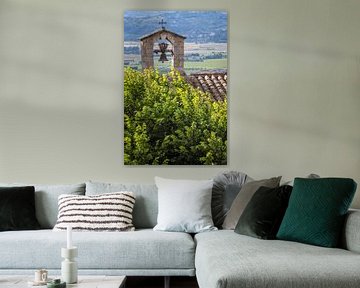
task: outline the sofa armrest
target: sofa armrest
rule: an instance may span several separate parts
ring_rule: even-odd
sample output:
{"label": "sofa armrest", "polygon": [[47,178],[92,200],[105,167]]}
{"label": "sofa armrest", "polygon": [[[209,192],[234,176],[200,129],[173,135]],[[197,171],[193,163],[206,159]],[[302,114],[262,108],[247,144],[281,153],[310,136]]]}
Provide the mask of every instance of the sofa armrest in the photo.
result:
{"label": "sofa armrest", "polygon": [[356,209],[352,210],[349,210],[345,220],[343,232],[343,248],[347,249],[347,250],[355,252],[360,253],[360,210],[354,210]]}

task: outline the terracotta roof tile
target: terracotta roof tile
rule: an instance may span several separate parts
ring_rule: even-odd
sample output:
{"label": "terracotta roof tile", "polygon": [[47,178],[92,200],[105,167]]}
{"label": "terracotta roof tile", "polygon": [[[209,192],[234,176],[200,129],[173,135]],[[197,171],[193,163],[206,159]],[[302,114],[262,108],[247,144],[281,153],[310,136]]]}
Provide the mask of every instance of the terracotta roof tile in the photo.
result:
{"label": "terracotta roof tile", "polygon": [[187,77],[188,82],[196,88],[200,89],[201,91],[209,93],[212,97],[214,101],[223,101],[227,96],[227,72],[202,72],[198,73],[195,73],[188,76]]}

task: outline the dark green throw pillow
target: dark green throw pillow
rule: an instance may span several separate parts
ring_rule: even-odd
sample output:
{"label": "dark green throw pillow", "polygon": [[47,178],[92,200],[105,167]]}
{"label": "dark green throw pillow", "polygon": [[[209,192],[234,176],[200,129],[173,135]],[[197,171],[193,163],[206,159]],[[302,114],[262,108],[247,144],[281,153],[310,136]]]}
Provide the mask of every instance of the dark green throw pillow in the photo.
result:
{"label": "dark green throw pillow", "polygon": [[286,210],[292,189],[291,186],[287,185],[275,188],[260,187],[255,193],[247,205],[238,222],[234,231],[237,233],[257,238],[266,239],[275,239],[278,230]]}
{"label": "dark green throw pillow", "polygon": [[293,189],[285,215],[277,234],[277,238],[283,240],[295,241],[325,247],[337,247],[339,243],[340,238],[345,216],[354,196],[356,189],[356,182],[348,178],[323,178],[313,179],[295,178]]}
{"label": "dark green throw pillow", "polygon": [[35,191],[34,187],[30,186],[24,187],[0,187],[0,231],[22,230],[26,230],[39,229],[40,226],[36,217],[35,210]]}

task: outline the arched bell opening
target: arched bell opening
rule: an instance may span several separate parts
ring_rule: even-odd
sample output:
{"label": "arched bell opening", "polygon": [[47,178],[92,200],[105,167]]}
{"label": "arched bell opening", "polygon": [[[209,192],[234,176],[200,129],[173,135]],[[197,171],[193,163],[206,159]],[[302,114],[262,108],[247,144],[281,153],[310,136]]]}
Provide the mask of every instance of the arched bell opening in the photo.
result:
{"label": "arched bell opening", "polygon": [[174,55],[173,44],[167,38],[161,38],[161,37],[156,41],[154,43],[153,50],[154,68],[159,70],[160,72],[165,73],[169,72],[174,65]]}

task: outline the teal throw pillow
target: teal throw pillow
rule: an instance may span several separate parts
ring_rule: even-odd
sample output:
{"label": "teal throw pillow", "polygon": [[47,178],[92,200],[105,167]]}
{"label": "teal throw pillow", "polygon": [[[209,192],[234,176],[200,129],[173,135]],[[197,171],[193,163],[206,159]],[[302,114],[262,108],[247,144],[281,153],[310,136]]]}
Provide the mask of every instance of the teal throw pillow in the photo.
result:
{"label": "teal throw pillow", "polygon": [[356,182],[348,178],[323,178],[313,179],[295,178],[294,185],[286,212],[276,237],[281,240],[295,241],[303,243],[326,247],[338,247],[345,216],[354,196],[356,189]]}

